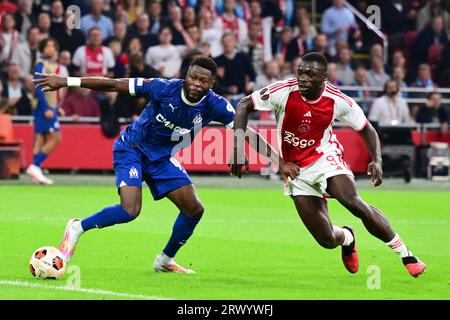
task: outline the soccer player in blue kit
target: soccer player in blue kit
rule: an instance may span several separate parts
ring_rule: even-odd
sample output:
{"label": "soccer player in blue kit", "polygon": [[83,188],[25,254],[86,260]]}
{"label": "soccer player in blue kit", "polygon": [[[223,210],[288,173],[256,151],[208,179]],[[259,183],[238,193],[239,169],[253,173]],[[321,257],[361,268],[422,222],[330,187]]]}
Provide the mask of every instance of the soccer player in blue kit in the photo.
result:
{"label": "soccer player in blue kit", "polygon": [[215,81],[217,66],[211,58],[199,57],[192,62],[184,80],[176,79],[167,80],[158,78],[152,79],[135,78],[123,79],[112,79],[100,77],[63,77],[55,75],[37,74],[40,78],[34,80],[35,86],[45,92],[57,90],[64,87],[82,87],[100,91],[128,92],[132,95],[145,95],[149,102],[139,117],[124,130],[120,134],[113,147],[114,167],[117,187],[120,195],[120,204],[107,207],[84,219],[72,219],[68,222],[60,248],[68,262],[72,256],[79,238],[85,232],[94,228],[102,228],[134,220],[140,214],[142,201],[142,181],[146,182],[155,201],[166,197],[172,201],[180,211],[174,224],[172,234],[166,246],[153,262],[153,269],[157,272],[193,273],[194,271],[182,267],[174,261],[174,257],[183,244],[188,240],[203,215],[204,209],[192,181],[184,169],[172,155],[174,149],[186,135],[193,137],[198,128],[212,121],[218,121],[230,128],[233,126],[234,108],[222,97],[214,93],[211,89]]}

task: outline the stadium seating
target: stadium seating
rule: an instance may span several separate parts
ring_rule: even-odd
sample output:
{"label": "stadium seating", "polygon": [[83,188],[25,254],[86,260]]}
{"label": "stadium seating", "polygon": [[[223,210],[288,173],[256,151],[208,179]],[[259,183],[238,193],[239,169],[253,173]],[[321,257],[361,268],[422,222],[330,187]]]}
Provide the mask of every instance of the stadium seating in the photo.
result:
{"label": "stadium seating", "polygon": [[22,142],[14,139],[14,135],[12,123],[11,116],[7,115],[0,115],[0,179],[18,178],[20,173],[21,155],[21,150]]}

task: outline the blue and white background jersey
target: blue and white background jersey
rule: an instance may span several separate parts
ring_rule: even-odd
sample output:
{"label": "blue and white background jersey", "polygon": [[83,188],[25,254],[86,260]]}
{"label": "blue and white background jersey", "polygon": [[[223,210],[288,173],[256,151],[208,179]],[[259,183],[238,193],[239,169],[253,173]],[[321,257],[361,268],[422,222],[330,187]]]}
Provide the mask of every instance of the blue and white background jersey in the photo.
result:
{"label": "blue and white background jersey", "polygon": [[229,102],[211,90],[197,103],[192,103],[187,100],[182,89],[185,81],[178,79],[171,80],[156,78],[152,79],[132,78],[129,82],[129,91],[131,95],[142,95],[148,98],[149,102],[139,117],[121,133],[121,138],[134,145],[152,161],[171,157],[173,153],[179,151],[180,144],[185,147],[192,142],[195,134],[199,132],[202,127],[213,121],[220,122],[229,128],[233,127],[233,122],[235,111]]}

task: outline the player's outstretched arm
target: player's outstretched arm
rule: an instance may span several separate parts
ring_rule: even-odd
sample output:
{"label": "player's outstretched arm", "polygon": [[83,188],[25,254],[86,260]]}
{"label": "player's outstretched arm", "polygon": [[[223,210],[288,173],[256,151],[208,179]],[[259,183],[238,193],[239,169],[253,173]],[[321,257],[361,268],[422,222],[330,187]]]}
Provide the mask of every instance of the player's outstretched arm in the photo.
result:
{"label": "player's outstretched arm", "polygon": [[39,73],[35,73],[36,79],[32,79],[36,88],[42,88],[42,92],[54,91],[64,87],[81,87],[99,91],[129,92],[129,78],[116,79],[101,77],[65,77],[52,74]]}
{"label": "player's outstretched arm", "polygon": [[380,142],[378,135],[374,127],[368,121],[367,124],[360,132],[364,139],[366,146],[367,146],[372,157],[372,162],[369,163],[368,168],[367,175],[371,176],[371,180],[374,186],[379,186],[382,182],[383,177],[382,164],[382,159],[381,155]]}

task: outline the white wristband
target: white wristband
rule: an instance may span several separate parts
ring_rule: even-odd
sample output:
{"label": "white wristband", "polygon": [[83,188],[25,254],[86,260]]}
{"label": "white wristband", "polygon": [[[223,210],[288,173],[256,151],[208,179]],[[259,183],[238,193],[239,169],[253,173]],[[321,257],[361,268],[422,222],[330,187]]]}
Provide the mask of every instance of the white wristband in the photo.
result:
{"label": "white wristband", "polygon": [[67,77],[67,87],[80,87],[81,85],[81,78],[79,77]]}

